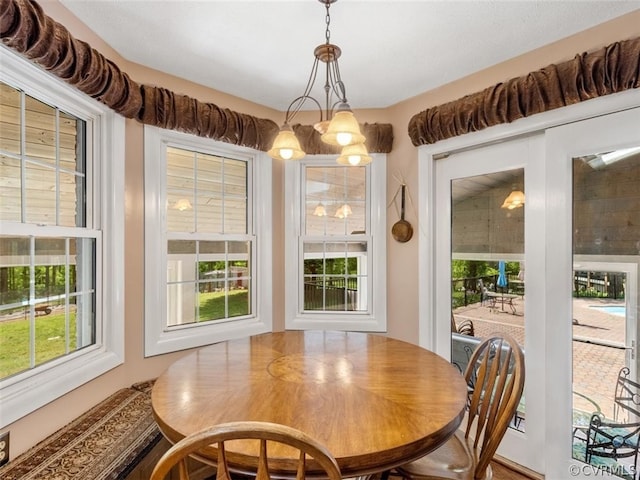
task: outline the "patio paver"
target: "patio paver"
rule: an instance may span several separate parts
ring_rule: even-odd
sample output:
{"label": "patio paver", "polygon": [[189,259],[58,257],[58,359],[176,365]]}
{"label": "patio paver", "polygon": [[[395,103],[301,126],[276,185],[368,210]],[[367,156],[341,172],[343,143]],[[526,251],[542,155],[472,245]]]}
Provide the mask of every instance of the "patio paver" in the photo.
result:
{"label": "patio paver", "polygon": [[[624,342],[625,326],[625,318],[590,307],[605,305],[623,305],[624,301],[615,301],[592,298],[574,299],[573,312],[573,357],[574,361],[573,376],[573,390],[586,396],[598,404],[605,415],[612,416],[614,391],[618,373],[625,360],[625,351],[622,347]],[[474,324],[476,336],[482,337],[496,331],[509,332],[522,346],[524,342],[524,306],[525,298],[521,297],[513,301],[517,313],[513,315],[508,311],[502,311],[499,306],[492,309],[486,304],[477,303],[455,309],[453,313],[458,322],[463,319],[471,319]],[[593,409],[588,403],[577,398],[575,407],[581,409]],[[617,346],[604,346],[575,339],[587,340],[591,339]]]}

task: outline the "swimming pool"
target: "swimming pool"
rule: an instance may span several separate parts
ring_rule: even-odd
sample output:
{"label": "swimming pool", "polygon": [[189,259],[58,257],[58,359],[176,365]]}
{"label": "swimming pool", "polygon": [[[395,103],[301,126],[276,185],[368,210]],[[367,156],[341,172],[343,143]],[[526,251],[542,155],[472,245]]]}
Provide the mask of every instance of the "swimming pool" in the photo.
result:
{"label": "swimming pool", "polygon": [[622,305],[592,305],[588,307],[590,308],[598,310],[614,315],[624,317],[626,316],[626,306]]}

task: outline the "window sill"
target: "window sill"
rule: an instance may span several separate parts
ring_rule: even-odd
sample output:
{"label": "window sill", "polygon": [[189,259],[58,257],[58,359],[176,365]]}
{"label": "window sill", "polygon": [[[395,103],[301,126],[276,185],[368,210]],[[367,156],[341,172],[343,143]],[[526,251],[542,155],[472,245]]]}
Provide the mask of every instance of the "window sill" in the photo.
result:
{"label": "window sill", "polygon": [[63,362],[53,362],[37,374],[30,373],[26,378],[12,377],[0,382],[0,404],[2,408],[2,415],[0,419],[0,429],[8,425],[40,408],[74,389],[90,381],[123,363],[124,359],[114,352],[105,351],[104,349],[94,348],[93,350],[79,354],[73,359],[62,358]]}

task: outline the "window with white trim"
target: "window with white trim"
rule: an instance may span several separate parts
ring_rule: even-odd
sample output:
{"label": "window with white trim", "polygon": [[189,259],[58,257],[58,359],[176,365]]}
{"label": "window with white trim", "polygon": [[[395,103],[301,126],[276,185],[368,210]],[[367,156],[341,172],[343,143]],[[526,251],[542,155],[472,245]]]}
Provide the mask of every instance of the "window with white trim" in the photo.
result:
{"label": "window with white trim", "polygon": [[334,157],[308,157],[301,161],[288,163],[286,167],[286,205],[291,205],[286,222],[286,328],[309,328],[364,331],[386,331],[386,238],[384,227],[386,221],[385,194],[386,159],[384,155],[376,155],[373,162],[366,166],[344,166],[336,164]]}
{"label": "window with white trim", "polygon": [[200,346],[219,341],[271,330],[271,250],[271,159],[263,153],[183,133],[145,126],[145,355],[150,356]]}
{"label": "window with white trim", "polygon": [[3,413],[0,427],[7,425],[123,362],[123,306],[122,302],[123,268],[123,182],[124,121],[110,110],[4,48],[0,48],[0,183],[0,356],[0,407]]}

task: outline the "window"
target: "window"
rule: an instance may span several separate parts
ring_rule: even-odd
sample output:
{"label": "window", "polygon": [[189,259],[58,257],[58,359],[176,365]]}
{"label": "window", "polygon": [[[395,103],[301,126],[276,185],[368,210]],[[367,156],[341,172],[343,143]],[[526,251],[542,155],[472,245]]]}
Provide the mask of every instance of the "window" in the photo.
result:
{"label": "window", "polygon": [[4,49],[0,49],[0,150],[0,337],[0,401],[3,413],[0,428],[12,422],[123,362],[123,317],[122,292],[123,208],[120,200],[123,196],[123,154],[124,122],[108,109]]}
{"label": "window", "polygon": [[149,356],[203,345],[232,338],[264,332],[271,329],[270,299],[271,251],[270,229],[271,225],[271,160],[265,154],[182,133],[145,127],[145,232],[146,263],[145,268],[145,354]]}
{"label": "window", "polygon": [[309,157],[302,161],[288,163],[286,167],[286,205],[293,205],[286,227],[286,328],[310,328],[367,331],[386,331],[386,279],[385,190],[386,158],[379,154],[369,166],[358,167],[336,165],[334,158]]}

